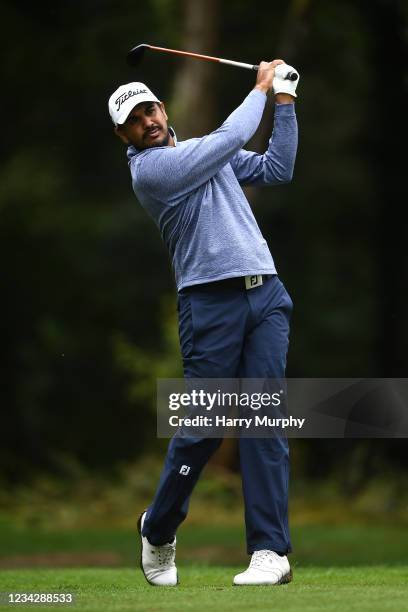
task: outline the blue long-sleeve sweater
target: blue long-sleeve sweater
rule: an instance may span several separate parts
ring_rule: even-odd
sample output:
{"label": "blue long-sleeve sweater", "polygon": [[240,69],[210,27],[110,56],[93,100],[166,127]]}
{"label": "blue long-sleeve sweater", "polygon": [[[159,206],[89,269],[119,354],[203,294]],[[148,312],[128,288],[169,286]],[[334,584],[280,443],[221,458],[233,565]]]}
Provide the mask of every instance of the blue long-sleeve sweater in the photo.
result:
{"label": "blue long-sleeve sweater", "polygon": [[240,185],[276,184],[291,181],[297,148],[297,123],[293,104],[276,105],[273,131],[267,151],[262,155],[241,149],[255,133],[261,120],[267,96],[255,88],[218,129],[206,136],[178,142],[176,146],[155,147],[139,151],[132,146],[127,149],[134,192],[140,202],[157,224],[171,256],[178,290],[186,286],[251,274],[275,274],[276,270],[269,248],[259,229],[249,204]]}

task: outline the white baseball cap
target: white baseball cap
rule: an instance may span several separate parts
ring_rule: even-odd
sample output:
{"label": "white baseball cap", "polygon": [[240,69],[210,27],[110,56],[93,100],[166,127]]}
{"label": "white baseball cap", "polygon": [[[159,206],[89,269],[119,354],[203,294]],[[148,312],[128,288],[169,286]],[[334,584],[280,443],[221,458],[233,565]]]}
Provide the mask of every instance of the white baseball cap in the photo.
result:
{"label": "white baseball cap", "polygon": [[126,120],[132,109],[137,105],[143,102],[160,102],[157,98],[146,85],[140,82],[132,82],[121,86],[110,96],[108,105],[109,107],[109,112],[113,122],[116,125],[125,123]]}

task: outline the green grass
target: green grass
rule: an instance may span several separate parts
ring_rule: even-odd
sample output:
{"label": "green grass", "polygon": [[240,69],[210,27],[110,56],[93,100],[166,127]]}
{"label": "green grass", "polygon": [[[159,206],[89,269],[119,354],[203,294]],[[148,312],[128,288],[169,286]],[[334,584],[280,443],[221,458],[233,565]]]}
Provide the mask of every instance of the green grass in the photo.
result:
{"label": "green grass", "polygon": [[[138,538],[136,530],[118,529],[47,530],[38,528],[19,527],[10,522],[3,521],[0,525],[0,568],[36,565],[54,566],[63,564],[63,559],[58,561],[55,556],[64,553],[67,560],[66,565],[100,565],[135,567],[138,557]],[[379,525],[375,526],[353,525],[332,526],[323,524],[291,528],[294,551],[293,559],[302,567],[310,565],[323,567],[332,566],[387,565],[408,564],[408,529],[402,525]],[[199,526],[186,523],[178,531],[178,560],[186,563],[199,562],[218,565],[234,565],[245,564],[247,560],[243,527]]]}
{"label": "green grass", "polygon": [[[36,527],[19,527],[10,520],[0,522],[0,591],[35,592],[73,592],[76,596],[76,609],[83,611],[139,611],[147,612],[197,610],[205,612],[231,610],[269,610],[289,612],[327,612],[338,611],[379,612],[408,610],[408,530],[401,525],[312,525],[292,528],[292,536],[295,552],[290,558],[294,573],[294,580],[291,584],[278,587],[231,587],[233,575],[247,566],[248,558],[245,552],[243,528],[232,525],[228,527],[184,524],[178,533],[178,560],[180,584],[177,588],[156,588],[149,586],[138,568],[138,538],[135,529],[117,529],[47,530]],[[49,610],[58,608],[32,606],[29,608]],[[0,605],[1,611],[12,608]]]}
{"label": "green grass", "polygon": [[[77,605],[72,608],[84,611],[141,611],[145,612],[197,610],[213,611],[228,610],[270,610],[292,612],[329,612],[340,611],[377,612],[390,611],[401,612],[408,609],[408,572],[406,567],[389,567],[381,566],[337,568],[294,568],[294,580],[291,584],[277,587],[231,587],[233,574],[242,568],[190,565],[186,566],[180,565],[180,586],[172,588],[155,588],[148,585],[139,571],[127,568],[115,569],[97,569],[93,568],[49,570],[6,570],[0,576],[0,591],[57,592],[65,591],[75,593]],[[31,606],[31,609],[49,610],[53,608]],[[10,606],[0,606],[2,610],[10,610]]]}

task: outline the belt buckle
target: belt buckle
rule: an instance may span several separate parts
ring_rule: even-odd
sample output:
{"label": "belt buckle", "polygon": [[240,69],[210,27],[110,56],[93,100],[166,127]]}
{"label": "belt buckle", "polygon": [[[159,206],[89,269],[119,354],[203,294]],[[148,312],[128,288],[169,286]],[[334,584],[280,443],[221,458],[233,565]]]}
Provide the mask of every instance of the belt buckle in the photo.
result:
{"label": "belt buckle", "polygon": [[263,282],[262,275],[248,275],[246,276],[245,277],[245,286],[247,290],[249,290],[259,286],[263,285]]}

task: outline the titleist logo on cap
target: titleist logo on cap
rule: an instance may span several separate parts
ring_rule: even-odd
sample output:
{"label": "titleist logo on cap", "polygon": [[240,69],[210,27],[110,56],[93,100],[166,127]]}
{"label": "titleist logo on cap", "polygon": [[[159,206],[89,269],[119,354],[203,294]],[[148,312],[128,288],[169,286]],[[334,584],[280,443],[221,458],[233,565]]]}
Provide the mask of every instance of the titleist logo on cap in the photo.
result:
{"label": "titleist logo on cap", "polygon": [[138,89],[136,90],[131,90],[119,96],[115,101],[115,102],[117,106],[116,111],[119,111],[120,108],[123,103],[128,99],[133,96],[145,93],[147,93],[147,89]]}

